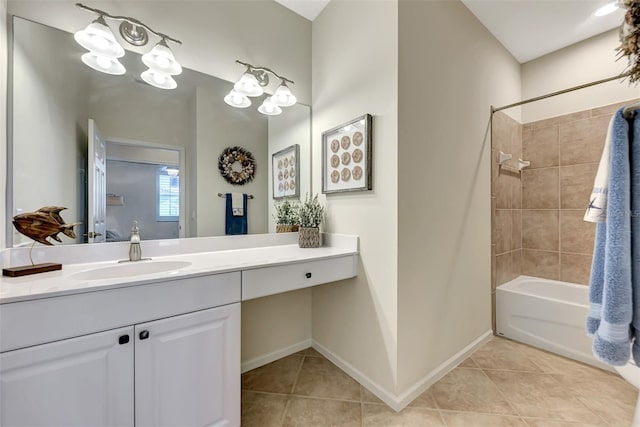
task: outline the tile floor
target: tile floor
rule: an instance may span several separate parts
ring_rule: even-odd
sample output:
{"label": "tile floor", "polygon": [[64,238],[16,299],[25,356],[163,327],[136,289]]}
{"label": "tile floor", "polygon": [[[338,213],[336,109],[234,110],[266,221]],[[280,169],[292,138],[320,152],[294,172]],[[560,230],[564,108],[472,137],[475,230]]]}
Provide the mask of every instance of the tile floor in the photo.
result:
{"label": "tile floor", "polygon": [[248,427],[383,426],[506,427],[629,427],[632,417],[638,392],[616,375],[537,349],[502,338],[495,337],[415,400],[399,414],[395,412],[312,348],[302,351],[246,373],[242,377],[242,425]]}

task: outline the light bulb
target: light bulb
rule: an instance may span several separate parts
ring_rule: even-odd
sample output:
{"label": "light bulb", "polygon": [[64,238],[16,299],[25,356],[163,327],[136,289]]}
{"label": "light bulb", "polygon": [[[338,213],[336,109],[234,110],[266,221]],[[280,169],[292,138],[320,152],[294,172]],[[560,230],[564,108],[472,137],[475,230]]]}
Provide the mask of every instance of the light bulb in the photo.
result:
{"label": "light bulb", "polygon": [[107,25],[103,17],[101,16],[92,22],[84,29],[74,33],[74,38],[79,45],[93,53],[103,56],[118,58],[124,56],[124,50],[120,44],[116,41],[115,37]]}
{"label": "light bulb", "polygon": [[233,89],[224,97],[224,102],[231,106],[238,108],[246,108],[250,106],[251,102],[248,97],[241,93],[237,92]]}
{"label": "light bulb", "polygon": [[159,73],[155,73],[154,72],[153,77],[154,82],[160,85],[164,84],[166,82],[166,78],[163,74]]}
{"label": "light bulb", "polygon": [[107,48],[108,48],[109,42],[103,37],[99,35],[92,35],[91,37],[91,41],[97,50],[103,50]]}
{"label": "light bulb", "polygon": [[259,84],[255,76],[249,72],[245,72],[241,77],[239,81],[234,85],[234,90],[242,94],[250,97],[254,97],[259,96],[263,94],[263,89]]}
{"label": "light bulb", "polygon": [[170,75],[177,75],[182,73],[182,66],[176,61],[172,52],[168,46],[165,39],[162,39],[159,43],[154,46],[153,49],[142,56],[142,62],[152,70],[161,72]]}
{"label": "light bulb", "polygon": [[277,105],[281,107],[286,107],[294,105],[297,101],[296,97],[292,94],[290,90],[287,86],[285,81],[282,81],[281,85],[277,88],[273,96],[271,97],[273,102]]}
{"label": "light bulb", "polygon": [[96,60],[97,65],[106,70],[110,68],[112,63],[111,64],[111,59],[106,57],[100,56],[98,56],[97,55]]}
{"label": "light bulb", "polygon": [[157,65],[163,69],[168,67],[170,63],[168,59],[169,58],[167,58],[163,56],[159,56],[156,60]]}
{"label": "light bulb", "polygon": [[258,109],[259,112],[266,115],[278,115],[282,113],[282,109],[277,105],[273,103],[273,102],[270,96],[264,100],[262,104]]}
{"label": "light bulb", "polygon": [[83,63],[95,70],[109,74],[116,75],[120,75],[125,74],[126,70],[124,66],[119,62],[117,58],[113,58],[107,57],[97,54],[93,52],[89,52],[82,55],[81,59]]}
{"label": "light bulb", "polygon": [[153,69],[149,69],[141,73],[141,78],[147,83],[152,86],[163,89],[174,89],[178,86],[176,82],[170,75],[152,70]]}

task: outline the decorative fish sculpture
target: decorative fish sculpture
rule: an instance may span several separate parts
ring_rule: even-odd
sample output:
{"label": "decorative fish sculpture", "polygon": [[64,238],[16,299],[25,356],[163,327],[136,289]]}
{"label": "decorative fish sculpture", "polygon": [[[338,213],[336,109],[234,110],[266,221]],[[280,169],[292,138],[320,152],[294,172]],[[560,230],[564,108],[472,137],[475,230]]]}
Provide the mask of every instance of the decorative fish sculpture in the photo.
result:
{"label": "decorative fish sculpture", "polygon": [[13,217],[13,223],[18,232],[40,243],[47,245],[54,245],[46,239],[49,237],[59,242],[63,241],[57,236],[61,232],[70,238],[75,239],[76,235],[72,228],[82,222],[78,222],[67,224],[60,215],[61,210],[67,209],[65,207],[51,206],[47,206],[41,208],[34,212],[19,214]]}

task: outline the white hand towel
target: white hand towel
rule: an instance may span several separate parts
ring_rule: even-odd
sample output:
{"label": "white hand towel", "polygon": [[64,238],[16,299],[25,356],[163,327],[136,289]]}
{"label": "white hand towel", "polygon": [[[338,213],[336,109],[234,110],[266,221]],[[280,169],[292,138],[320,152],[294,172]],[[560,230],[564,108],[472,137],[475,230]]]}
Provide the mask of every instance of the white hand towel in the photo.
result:
{"label": "white hand towel", "polygon": [[594,183],[594,186],[589,200],[589,204],[583,219],[588,222],[601,223],[606,221],[606,216],[607,196],[609,184],[611,149],[613,134],[613,127],[614,119],[612,118],[609,125],[602,154]]}
{"label": "white hand towel", "polygon": [[244,201],[244,194],[242,193],[237,193],[233,192],[235,193],[231,193],[232,201],[232,212],[233,216],[244,216],[244,207],[243,209]]}

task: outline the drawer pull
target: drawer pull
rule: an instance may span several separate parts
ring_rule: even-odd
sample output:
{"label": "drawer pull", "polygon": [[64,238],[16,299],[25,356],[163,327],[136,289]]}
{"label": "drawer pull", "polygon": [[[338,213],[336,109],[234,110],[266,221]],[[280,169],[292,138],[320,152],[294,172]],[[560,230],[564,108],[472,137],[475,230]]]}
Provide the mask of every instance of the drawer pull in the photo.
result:
{"label": "drawer pull", "polygon": [[307,272],[306,274],[306,278],[308,279],[312,277],[312,273],[311,272]]}
{"label": "drawer pull", "polygon": [[140,332],[139,336],[140,340],[144,340],[149,338],[149,332],[148,330],[144,330]]}
{"label": "drawer pull", "polygon": [[127,334],[119,337],[119,343],[120,345],[127,344],[130,340],[129,335]]}

